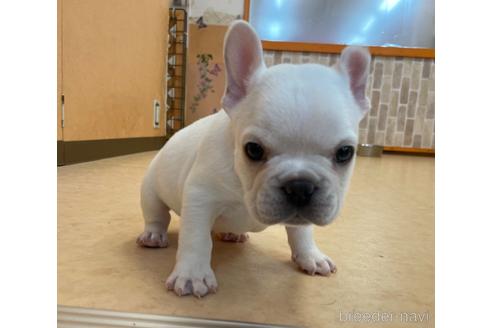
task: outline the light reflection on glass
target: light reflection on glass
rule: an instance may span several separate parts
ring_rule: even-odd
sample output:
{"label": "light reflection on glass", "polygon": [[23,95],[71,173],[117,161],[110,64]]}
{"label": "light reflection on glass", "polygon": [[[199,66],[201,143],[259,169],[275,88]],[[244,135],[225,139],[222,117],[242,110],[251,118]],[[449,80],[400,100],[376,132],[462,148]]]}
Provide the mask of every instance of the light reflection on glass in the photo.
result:
{"label": "light reflection on glass", "polygon": [[280,35],[281,29],[279,24],[275,22],[271,23],[270,22],[269,29],[269,38],[273,39],[277,39]]}
{"label": "light reflection on glass", "polygon": [[365,39],[363,37],[359,36],[355,36],[355,37],[351,39],[348,43],[348,44],[355,45],[364,45],[364,43]]}
{"label": "light reflection on glass", "polygon": [[366,32],[373,24],[375,20],[375,19],[372,15],[362,29],[363,32]]}
{"label": "light reflection on glass", "polygon": [[398,4],[400,0],[383,0],[379,9],[385,11],[389,12],[390,11]]}
{"label": "light reflection on glass", "polygon": [[434,48],[434,0],[288,0],[250,0],[250,21],[263,40],[317,43],[342,44],[353,44],[383,46]]}

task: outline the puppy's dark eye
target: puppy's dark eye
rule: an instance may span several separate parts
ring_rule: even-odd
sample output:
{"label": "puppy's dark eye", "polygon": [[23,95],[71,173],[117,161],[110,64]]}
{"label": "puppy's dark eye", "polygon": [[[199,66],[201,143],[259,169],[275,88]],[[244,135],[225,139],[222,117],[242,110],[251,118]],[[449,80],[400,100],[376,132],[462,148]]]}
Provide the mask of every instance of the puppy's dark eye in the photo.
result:
{"label": "puppy's dark eye", "polygon": [[354,147],[350,146],[346,145],[348,146],[343,146],[338,149],[335,156],[335,159],[337,163],[344,164],[350,161],[352,158],[354,154]]}
{"label": "puppy's dark eye", "polygon": [[262,147],[258,144],[253,142],[247,142],[245,146],[245,152],[249,159],[253,161],[258,161],[262,160],[264,155],[264,151]]}

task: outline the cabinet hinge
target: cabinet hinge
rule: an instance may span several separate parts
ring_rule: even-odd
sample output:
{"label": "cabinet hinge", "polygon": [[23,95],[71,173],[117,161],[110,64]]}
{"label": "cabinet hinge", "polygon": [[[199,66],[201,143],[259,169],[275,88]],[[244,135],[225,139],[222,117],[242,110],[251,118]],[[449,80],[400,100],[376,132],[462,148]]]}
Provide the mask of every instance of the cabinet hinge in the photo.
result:
{"label": "cabinet hinge", "polygon": [[65,122],[64,124],[65,120],[64,103],[65,102],[64,97],[64,95],[61,95],[61,127],[64,128]]}

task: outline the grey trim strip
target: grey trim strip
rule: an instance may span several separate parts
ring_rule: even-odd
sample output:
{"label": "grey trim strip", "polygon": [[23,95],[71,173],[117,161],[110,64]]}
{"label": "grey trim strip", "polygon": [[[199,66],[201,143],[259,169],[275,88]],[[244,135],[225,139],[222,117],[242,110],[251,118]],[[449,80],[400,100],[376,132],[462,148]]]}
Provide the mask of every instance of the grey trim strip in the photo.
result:
{"label": "grey trim strip", "polygon": [[64,148],[63,141],[61,140],[57,140],[57,165],[59,166],[64,165]]}
{"label": "grey trim strip", "polygon": [[141,328],[149,328],[186,327],[223,328],[236,327],[257,328],[274,327],[278,328],[285,327],[293,327],[291,326],[285,326],[262,324],[251,323],[235,321],[229,321],[179,317],[156,315],[135,313],[83,308],[71,307],[58,305],[58,327],[63,328],[80,328],[99,327],[126,328],[130,327]]}
{"label": "grey trim strip", "polygon": [[[58,165],[72,164],[77,163],[91,161],[111,157],[135,153],[160,149],[165,143],[167,139],[163,136],[159,137],[148,137],[136,138],[114,139],[99,140],[77,141],[58,141]],[[60,160],[60,155],[61,153],[64,159]]]}

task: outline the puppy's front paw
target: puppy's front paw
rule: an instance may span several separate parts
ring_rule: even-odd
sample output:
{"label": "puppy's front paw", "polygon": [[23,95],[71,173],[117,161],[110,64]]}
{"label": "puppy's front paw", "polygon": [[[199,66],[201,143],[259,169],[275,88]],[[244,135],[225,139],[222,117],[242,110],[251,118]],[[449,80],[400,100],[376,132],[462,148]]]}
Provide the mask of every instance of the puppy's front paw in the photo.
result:
{"label": "puppy's front paw", "polygon": [[166,232],[159,232],[145,231],[137,238],[136,243],[139,245],[143,247],[150,247],[154,248],[157,247],[164,248],[168,246],[168,241]]}
{"label": "puppy's front paw", "polygon": [[337,269],[333,261],[326,255],[317,249],[312,249],[305,251],[300,252],[292,254],[292,259],[302,270],[311,275],[319,274],[325,276],[329,276],[330,274],[335,273]]}
{"label": "puppy's front paw", "polygon": [[218,285],[214,273],[208,264],[182,264],[178,263],[171,274],[166,281],[166,286],[168,290],[173,290],[178,296],[182,296],[192,294],[199,298],[209,293],[216,293]]}

